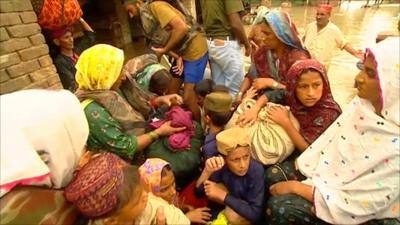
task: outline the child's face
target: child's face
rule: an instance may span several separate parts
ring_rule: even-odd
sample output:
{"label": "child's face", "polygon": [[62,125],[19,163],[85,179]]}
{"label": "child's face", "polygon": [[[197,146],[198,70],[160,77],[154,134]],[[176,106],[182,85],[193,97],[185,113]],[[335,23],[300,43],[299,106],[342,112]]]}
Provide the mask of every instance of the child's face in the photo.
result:
{"label": "child's face", "polygon": [[170,203],[173,203],[174,199],[176,195],[176,187],[175,178],[173,172],[170,170],[166,170],[166,174],[162,177],[160,185],[160,191],[156,193],[153,193],[157,196],[165,200]]}
{"label": "child's face", "polygon": [[230,152],[229,153],[225,158],[225,159],[227,166],[231,172],[238,176],[242,176],[246,175],[249,167],[250,161],[250,151],[249,146],[243,147],[240,146]]}
{"label": "child's face", "polygon": [[323,81],[320,74],[318,72],[314,71],[309,71],[307,72],[302,74],[299,79],[296,86],[296,94],[297,98],[303,105],[307,107],[311,107],[313,106],[321,99],[323,91]]}
{"label": "child's face", "polygon": [[197,103],[200,107],[202,107],[204,103],[204,97],[200,95],[196,95]]}
{"label": "child's face", "polygon": [[142,213],[146,206],[148,199],[148,195],[145,191],[142,185],[139,186],[141,187],[136,188],[133,192],[130,201],[124,206],[120,209],[116,218],[118,219],[119,223],[123,224],[127,223],[131,223]]}

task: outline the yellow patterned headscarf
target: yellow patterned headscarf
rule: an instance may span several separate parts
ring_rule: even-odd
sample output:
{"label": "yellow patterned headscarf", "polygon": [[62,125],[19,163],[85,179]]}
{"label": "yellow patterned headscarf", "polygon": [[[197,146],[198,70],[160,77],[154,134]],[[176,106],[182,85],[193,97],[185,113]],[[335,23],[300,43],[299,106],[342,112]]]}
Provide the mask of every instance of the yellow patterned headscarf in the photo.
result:
{"label": "yellow patterned headscarf", "polygon": [[86,50],[81,54],[77,63],[75,67],[77,68],[76,77],[76,81],[79,85],[79,89],[86,90],[109,90],[117,80],[119,78],[123,64],[124,58],[124,54],[122,50],[114,47],[110,45],[102,44],[98,44]]}

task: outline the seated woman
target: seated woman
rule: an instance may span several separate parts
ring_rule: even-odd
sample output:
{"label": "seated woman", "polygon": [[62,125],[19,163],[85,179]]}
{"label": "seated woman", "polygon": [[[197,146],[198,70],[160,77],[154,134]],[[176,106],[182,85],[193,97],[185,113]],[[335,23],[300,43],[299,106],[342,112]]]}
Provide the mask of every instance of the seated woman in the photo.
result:
{"label": "seated woman", "polygon": [[254,36],[264,41],[257,51],[252,54],[252,62],[249,73],[246,76],[240,88],[236,101],[240,102],[243,94],[252,86],[260,93],[256,105],[246,112],[238,119],[238,123],[243,126],[257,119],[258,113],[263,106],[268,102],[283,103],[285,92],[285,88],[287,80],[287,72],[291,65],[298,60],[310,58],[308,53],[302,45],[295,26],[286,13],[273,10],[264,15],[264,19],[254,26],[255,31]]}
{"label": "seated woman", "polygon": [[112,153],[101,153],[91,159],[78,173],[72,182],[65,188],[64,195],[66,199],[74,204],[81,214],[90,219],[89,225],[105,225],[126,224],[133,225],[152,224],[159,225],[176,224],[189,225],[190,221],[186,217],[180,210],[161,199],[146,192],[140,179],[137,167],[125,164],[127,163]]}
{"label": "seated woman", "polygon": [[[300,124],[300,130],[298,130],[290,120],[289,116],[289,112],[286,108],[280,107],[273,107],[268,109],[267,113],[269,118],[281,126],[286,132],[295,145],[296,149],[302,152],[322,134],[334,121],[341,114],[341,110],[339,106],[334,100],[331,91],[327,75],[323,65],[316,60],[312,59],[296,61],[289,70],[287,77],[288,81],[286,95],[286,102],[290,108],[291,113],[294,115]],[[285,177],[290,177],[290,179],[298,179],[297,175],[301,176],[294,166],[294,161],[290,160],[269,168],[266,173],[266,179],[267,183],[275,183]]]}
{"label": "seated woman", "polygon": [[139,173],[142,180],[145,185],[145,189],[156,196],[161,198],[167,202],[168,204],[177,206],[181,208],[187,214],[185,214],[192,223],[206,224],[210,218],[209,209],[205,207],[201,208],[194,209],[193,207],[185,205],[181,205],[179,197],[176,191],[176,186],[174,174],[168,162],[162,159],[158,158],[150,158],[146,160],[144,164],[139,167]]}
{"label": "seated woman", "polygon": [[[57,91],[41,90],[24,90],[0,96],[1,112],[1,149],[0,147],[1,156],[0,197],[12,189],[15,185],[28,185],[45,186],[58,189],[64,187],[69,183],[78,164],[81,156],[85,153],[84,147],[89,133],[89,128],[86,119],[79,102],[75,95],[68,91],[64,90]],[[2,215],[4,219],[8,213],[16,213],[11,211],[2,210]]]}
{"label": "seated woman", "polygon": [[260,221],[262,214],[265,190],[264,187],[263,176],[264,170],[262,165],[250,157],[250,138],[242,128],[234,128],[225,130],[218,134],[216,138],[219,153],[224,155],[212,157],[207,160],[203,171],[196,184],[196,192],[199,194],[204,194],[212,201],[217,204],[210,205],[212,215],[214,220],[219,212],[217,221],[212,224],[236,224],[240,225],[251,224],[256,224]]}
{"label": "seated woman", "polygon": [[[113,152],[123,158],[128,159],[132,159],[136,152],[143,150],[143,149],[161,136],[166,136],[187,129],[183,127],[177,128],[171,127],[170,122],[165,123],[159,128],[144,135],[144,128],[137,129],[139,125],[143,125],[143,116],[132,108],[130,104],[116,91],[119,87],[122,81],[126,79],[125,73],[121,72],[124,59],[124,54],[122,50],[105,44],[98,44],[84,51],[80,57],[76,65],[77,71],[76,78],[79,88],[76,93],[84,109],[89,126],[90,133],[87,143],[89,150],[96,151],[100,149]],[[168,95],[155,98],[151,101],[157,105],[164,104],[169,105],[182,103],[182,98],[177,95]]]}
{"label": "seated woman", "polygon": [[292,223],[297,224],[359,224],[367,222],[366,224],[398,224],[396,218],[400,218],[399,203],[400,176],[399,117],[399,67],[400,55],[398,51],[392,51],[400,48],[398,39],[391,38],[380,43],[373,49],[367,49],[364,62],[358,64],[360,71],[355,80],[358,91],[357,96],[350,103],[346,110],[297,160],[297,165],[302,174],[307,178],[303,181],[286,181],[275,184],[270,187],[270,191],[273,196],[268,201],[267,211],[269,223],[275,225]]}
{"label": "seated woman", "polygon": [[72,27],[65,27],[58,30],[51,31],[50,36],[52,43],[49,45],[52,46],[52,44],[56,45],[56,54],[53,59],[55,65],[64,89],[67,89],[71,91],[75,91],[77,87],[75,80],[75,72],[76,74],[75,64],[76,64],[80,54],[86,49],[94,45],[95,41],[95,34],[93,30],[86,22],[83,18],[80,18],[80,22],[84,30],[84,36],[74,40],[73,35]]}

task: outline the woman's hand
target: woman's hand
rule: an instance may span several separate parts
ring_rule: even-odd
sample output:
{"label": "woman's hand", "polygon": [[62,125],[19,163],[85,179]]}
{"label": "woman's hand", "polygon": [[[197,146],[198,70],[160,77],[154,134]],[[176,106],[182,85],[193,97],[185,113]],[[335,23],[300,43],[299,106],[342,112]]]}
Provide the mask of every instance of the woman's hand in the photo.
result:
{"label": "woman's hand", "polygon": [[210,209],[206,207],[202,207],[204,208],[198,208],[190,211],[186,213],[186,215],[191,222],[191,223],[195,223],[206,224],[211,218]]}
{"label": "woman's hand", "polygon": [[295,190],[297,185],[298,185],[299,181],[294,181],[286,181],[277,183],[273,185],[269,188],[271,195],[276,196],[290,194],[295,194]]}
{"label": "woman's hand", "polygon": [[259,111],[260,110],[256,109],[253,105],[253,107],[245,111],[244,112],[243,114],[239,116],[236,122],[239,126],[244,127],[248,125],[252,125],[257,120]]}
{"label": "woman's hand", "polygon": [[257,78],[256,80],[255,78],[252,84],[252,87],[256,89],[257,91],[265,89],[271,87],[274,82],[274,80],[270,78]]}
{"label": "woman's hand", "polygon": [[205,180],[207,181],[204,181],[204,188],[206,196],[211,200],[216,202],[219,203],[223,203],[225,198],[227,194],[227,192],[221,185],[209,180]]}
{"label": "woman's hand", "polygon": [[183,100],[181,96],[177,94],[171,94],[167,95],[156,97],[155,102],[158,105],[162,105],[164,104],[170,106],[175,105],[179,105],[183,104]]}
{"label": "woman's hand", "polygon": [[176,64],[173,68],[172,66],[172,71],[176,74],[180,76],[181,75],[182,75],[184,68],[183,60],[182,57],[179,56],[176,60]]}
{"label": "woman's hand", "polygon": [[286,107],[274,106],[272,107],[271,107],[267,110],[267,114],[270,119],[279,125],[283,127],[285,127],[291,124],[291,122],[289,116],[289,111]]}
{"label": "woman's hand", "polygon": [[175,133],[180,132],[186,129],[186,127],[183,127],[175,128],[171,126],[171,121],[168,121],[155,130],[156,133],[161,136],[170,136],[170,135]]}

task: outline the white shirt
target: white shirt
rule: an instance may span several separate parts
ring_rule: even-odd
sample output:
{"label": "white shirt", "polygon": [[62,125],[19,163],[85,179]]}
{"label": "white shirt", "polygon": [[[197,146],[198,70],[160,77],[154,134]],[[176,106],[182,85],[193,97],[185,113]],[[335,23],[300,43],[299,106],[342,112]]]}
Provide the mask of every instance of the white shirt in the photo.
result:
{"label": "white shirt", "polygon": [[310,53],[312,58],[316,59],[326,66],[328,66],[331,58],[335,50],[339,49],[343,49],[347,42],[346,41],[343,34],[337,26],[330,21],[323,29],[318,32],[316,22],[311,22],[313,23],[308,24],[306,28],[304,40],[304,44],[306,48]]}

